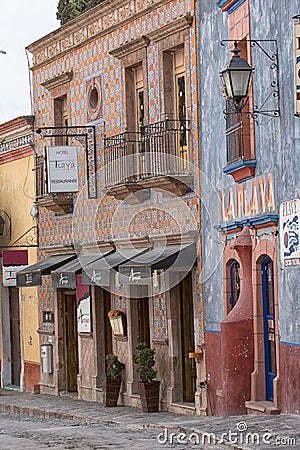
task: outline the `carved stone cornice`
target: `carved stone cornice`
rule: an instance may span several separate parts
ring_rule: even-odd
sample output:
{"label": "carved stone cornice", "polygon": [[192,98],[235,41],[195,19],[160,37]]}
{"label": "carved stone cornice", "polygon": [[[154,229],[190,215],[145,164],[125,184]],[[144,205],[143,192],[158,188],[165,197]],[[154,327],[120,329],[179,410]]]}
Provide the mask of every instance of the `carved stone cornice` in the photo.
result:
{"label": "carved stone cornice", "polygon": [[166,37],[172,34],[179,32],[188,28],[192,25],[194,17],[190,14],[186,14],[186,15],[166,24],[166,25],[162,26],[156,30],[155,30],[146,34],[151,41],[157,41]]}
{"label": "carved stone cornice", "polygon": [[109,54],[119,59],[124,57],[131,53],[135,52],[141,49],[142,48],[146,47],[150,44],[150,40],[146,35],[145,37],[144,35],[139,38],[124,44],[116,48],[111,51],[109,51]]}
{"label": "carved stone cornice", "polygon": [[93,40],[109,33],[115,29],[130,21],[133,21],[140,17],[161,6],[172,2],[169,0],[124,0],[121,2],[118,0],[112,0],[102,3],[57,29],[51,33],[28,46],[27,50],[33,54],[33,67],[36,68],[40,66],[81,46]]}
{"label": "carved stone cornice", "polygon": [[53,78],[45,81],[46,82],[41,83],[41,85],[45,87],[47,90],[51,90],[60,86],[66,83],[70,83],[73,77],[73,71],[68,71]]}

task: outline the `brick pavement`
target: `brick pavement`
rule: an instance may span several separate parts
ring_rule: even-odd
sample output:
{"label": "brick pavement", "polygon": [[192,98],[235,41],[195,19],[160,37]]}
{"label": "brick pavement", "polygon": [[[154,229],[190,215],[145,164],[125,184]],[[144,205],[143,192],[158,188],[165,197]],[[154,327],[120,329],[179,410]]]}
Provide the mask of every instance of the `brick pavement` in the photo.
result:
{"label": "brick pavement", "polygon": [[300,415],[273,415],[255,416],[249,415],[229,417],[216,417],[188,416],[165,412],[150,414],[143,413],[140,409],[120,406],[116,408],[105,408],[99,403],[83,401],[66,396],[58,396],[24,393],[12,390],[0,389],[0,412],[47,418],[59,418],[79,420],[95,423],[117,424],[136,429],[155,429],[160,436],[161,445],[167,442],[176,444],[180,443],[181,433],[185,433],[192,442],[214,441],[219,444],[223,434],[221,443],[224,448],[248,450],[264,450],[274,447],[287,450],[300,449]]}

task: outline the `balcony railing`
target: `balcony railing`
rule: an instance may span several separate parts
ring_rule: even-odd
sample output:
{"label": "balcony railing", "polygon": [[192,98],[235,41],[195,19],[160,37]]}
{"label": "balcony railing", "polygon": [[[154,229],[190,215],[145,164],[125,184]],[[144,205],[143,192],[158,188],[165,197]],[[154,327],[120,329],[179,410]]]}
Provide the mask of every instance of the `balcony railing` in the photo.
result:
{"label": "balcony railing", "polygon": [[164,176],[177,176],[189,174],[188,163],[188,145],[189,121],[179,121],[166,119],[167,120],[140,127],[140,132],[126,132],[113,136],[104,139],[105,159],[105,182],[107,187],[111,187],[128,183],[135,183],[142,180]]}

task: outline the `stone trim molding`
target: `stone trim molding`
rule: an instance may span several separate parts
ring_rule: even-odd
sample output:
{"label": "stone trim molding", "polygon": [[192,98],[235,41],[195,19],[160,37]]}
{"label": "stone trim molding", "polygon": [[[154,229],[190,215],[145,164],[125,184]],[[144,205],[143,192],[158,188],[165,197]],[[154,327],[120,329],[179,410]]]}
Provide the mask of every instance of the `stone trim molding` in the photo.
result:
{"label": "stone trim molding", "polygon": [[119,59],[120,59],[145,47],[149,46],[150,42],[153,41],[155,42],[165,38],[165,37],[170,35],[184,30],[192,25],[194,17],[191,14],[187,14],[183,17],[181,17],[151,32],[146,35],[142,35],[141,37],[137,39],[124,44],[110,51],[109,50],[109,54]]}
{"label": "stone trim molding", "polygon": [[146,36],[144,35],[139,38],[132,41],[124,44],[108,52],[108,53],[116,58],[120,59],[143,48],[148,46],[150,43],[150,39]]}
{"label": "stone trim molding", "polygon": [[14,139],[13,139],[0,143],[0,155],[18,149],[26,147],[32,145],[34,145],[34,139],[33,134],[31,131],[30,133],[23,136],[20,136]]}
{"label": "stone trim molding", "polygon": [[[44,37],[26,47],[26,48],[33,56],[33,62],[32,67],[36,68],[55,58],[60,56],[81,45],[108,33],[129,21],[132,21],[165,4],[170,3],[170,0],[130,0],[124,1],[121,6],[119,0],[113,0],[102,3],[71,21]],[[193,16],[188,14],[186,15],[191,17]]]}
{"label": "stone trim molding", "polygon": [[61,74],[51,79],[44,81],[46,82],[41,83],[41,85],[50,91],[64,84],[68,83],[72,80],[73,76],[73,71],[69,71]]}

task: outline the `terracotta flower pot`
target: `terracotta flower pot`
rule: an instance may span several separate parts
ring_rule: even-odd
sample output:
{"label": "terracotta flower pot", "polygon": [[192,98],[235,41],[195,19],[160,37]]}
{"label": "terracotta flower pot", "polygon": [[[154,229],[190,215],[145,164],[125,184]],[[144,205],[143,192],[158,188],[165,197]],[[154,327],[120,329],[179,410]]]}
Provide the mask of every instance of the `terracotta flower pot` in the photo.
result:
{"label": "terracotta flower pot", "polygon": [[143,412],[147,413],[158,412],[159,410],[159,393],[160,381],[156,380],[149,382],[141,382],[139,383],[140,389],[140,396],[142,404],[142,408]]}
{"label": "terracotta flower pot", "polygon": [[107,378],[106,380],[105,399],[104,406],[109,407],[115,407],[117,406],[120,389],[122,380],[121,379],[117,379]]}

